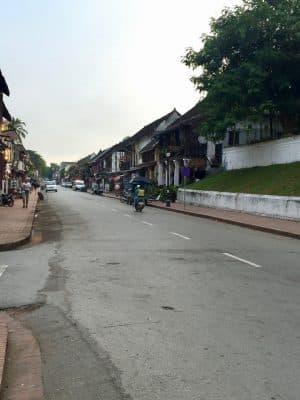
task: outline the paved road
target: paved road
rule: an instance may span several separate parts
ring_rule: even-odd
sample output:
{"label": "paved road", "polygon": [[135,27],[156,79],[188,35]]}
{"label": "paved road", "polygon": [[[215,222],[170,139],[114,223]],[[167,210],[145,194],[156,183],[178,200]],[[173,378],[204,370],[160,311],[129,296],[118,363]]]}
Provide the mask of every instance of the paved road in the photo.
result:
{"label": "paved road", "polygon": [[[300,271],[300,254],[299,241],[202,219],[146,208],[143,213],[135,213],[130,207],[115,200],[62,189],[57,193],[49,193],[41,211],[42,222],[36,226],[35,244],[14,252],[1,253],[1,265],[9,265],[0,278],[0,306],[39,302],[46,302],[45,306],[28,317],[27,322],[39,338],[46,362],[45,373],[46,390],[49,394],[53,387],[61,388],[51,398],[62,399],[77,398],[73,387],[86,389],[89,367],[100,371],[106,382],[111,381],[111,385],[105,386],[105,396],[92,391],[83,398],[190,400],[298,400],[300,391],[300,298],[299,293]],[[69,384],[72,374],[59,386],[56,381],[58,377],[50,368],[54,361],[49,352],[50,340],[58,342],[64,326],[67,331],[66,337],[78,344],[78,358],[65,361],[77,364],[76,375],[80,375],[80,385]],[[55,367],[61,375],[63,357]],[[52,327],[42,331],[40,320]],[[80,356],[88,354],[93,363],[83,357],[80,369]],[[56,320],[59,329],[52,329]],[[97,379],[93,377],[94,386],[98,384]]]}

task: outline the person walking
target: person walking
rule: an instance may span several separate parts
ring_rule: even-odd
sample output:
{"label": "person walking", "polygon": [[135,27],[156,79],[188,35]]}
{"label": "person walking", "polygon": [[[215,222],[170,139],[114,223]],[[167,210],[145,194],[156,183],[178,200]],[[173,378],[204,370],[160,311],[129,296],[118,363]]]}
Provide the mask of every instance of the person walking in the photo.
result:
{"label": "person walking", "polygon": [[30,193],[31,186],[30,182],[28,178],[26,178],[25,182],[23,182],[22,188],[22,192],[23,208],[28,208],[29,193]]}

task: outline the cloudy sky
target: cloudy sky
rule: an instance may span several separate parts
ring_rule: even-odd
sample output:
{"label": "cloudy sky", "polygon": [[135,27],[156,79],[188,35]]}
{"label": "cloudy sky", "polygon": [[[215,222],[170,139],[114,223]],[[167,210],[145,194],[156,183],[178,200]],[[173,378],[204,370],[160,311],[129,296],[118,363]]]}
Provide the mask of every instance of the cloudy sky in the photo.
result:
{"label": "cloudy sky", "polygon": [[175,108],[183,114],[195,104],[199,97],[189,80],[192,74],[180,61],[187,47],[199,48],[201,34],[209,31],[209,18],[218,16],[223,8],[238,4],[239,0],[12,0],[0,0],[1,18],[1,68],[10,88],[11,96],[5,100],[12,115],[18,117],[26,122],[29,134],[25,142],[26,148],[38,151],[48,162],[73,161],[116,143],[127,136],[132,135],[144,126]]}

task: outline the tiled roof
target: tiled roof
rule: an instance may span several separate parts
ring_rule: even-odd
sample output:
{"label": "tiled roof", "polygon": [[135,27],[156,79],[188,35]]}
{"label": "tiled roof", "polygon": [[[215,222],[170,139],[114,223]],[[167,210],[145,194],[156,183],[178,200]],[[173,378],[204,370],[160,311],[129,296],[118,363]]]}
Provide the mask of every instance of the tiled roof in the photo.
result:
{"label": "tiled roof", "polygon": [[111,152],[112,152],[112,151],[116,145],[114,145],[102,151],[100,150],[97,155],[90,160],[90,163],[93,163],[104,157]]}
{"label": "tiled roof", "polygon": [[179,115],[178,111],[174,108],[172,111],[158,119],[149,124],[145,126],[140,130],[132,136],[127,138],[121,142],[114,145],[102,151],[98,151],[100,152],[94,157],[90,160],[90,163],[93,163],[101,159],[102,159],[114,151],[121,151],[126,148],[129,144],[133,143],[139,138],[145,135],[152,134],[154,134],[156,129],[158,128],[175,112]]}
{"label": "tiled roof", "polygon": [[160,118],[145,126],[135,134],[131,137],[131,141],[132,139],[133,141],[142,136],[149,134],[153,134],[156,129],[157,128],[158,128],[161,123],[173,114],[176,109],[172,110],[172,111]]}
{"label": "tiled roof", "polygon": [[11,121],[11,116],[7,108],[6,107],[5,103],[2,100],[3,115],[4,117],[7,121]]}
{"label": "tiled roof", "polygon": [[3,75],[2,74],[1,69],[0,72],[0,92],[1,92],[7,95],[8,97],[10,94],[9,89],[5,79]]}
{"label": "tiled roof", "polygon": [[153,137],[150,142],[143,147],[140,151],[140,153],[142,153],[153,150],[155,147],[159,142],[159,140],[155,137]]}
{"label": "tiled roof", "polygon": [[164,132],[170,131],[184,125],[196,125],[203,119],[203,115],[201,112],[200,108],[201,106],[201,102],[198,102],[194,107],[189,110],[169,126],[167,128]]}
{"label": "tiled roof", "polygon": [[94,153],[92,153],[88,155],[77,161],[77,164],[83,164],[89,162],[91,158],[96,154]]}

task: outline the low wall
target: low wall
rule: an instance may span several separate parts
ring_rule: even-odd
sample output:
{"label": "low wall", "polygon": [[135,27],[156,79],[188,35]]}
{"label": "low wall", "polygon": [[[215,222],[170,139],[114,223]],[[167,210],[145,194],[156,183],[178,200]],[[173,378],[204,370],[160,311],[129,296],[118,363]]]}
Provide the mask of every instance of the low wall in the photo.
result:
{"label": "low wall", "polygon": [[300,161],[300,136],[296,136],[255,144],[224,148],[223,151],[223,164],[226,170],[249,168],[257,166],[264,166],[274,164],[280,164],[289,163],[297,161]]}
{"label": "low wall", "polygon": [[[261,195],[237,193],[193,190],[187,189],[185,191],[185,200],[187,204],[200,206],[211,207],[235,210],[275,217],[294,219],[300,219],[300,197],[277,196]],[[179,189],[177,198],[179,202],[184,202],[184,189]]]}

